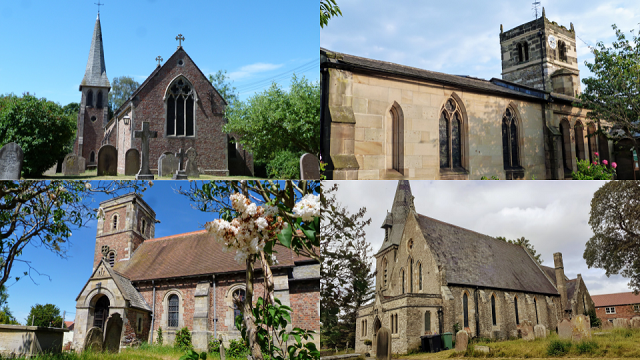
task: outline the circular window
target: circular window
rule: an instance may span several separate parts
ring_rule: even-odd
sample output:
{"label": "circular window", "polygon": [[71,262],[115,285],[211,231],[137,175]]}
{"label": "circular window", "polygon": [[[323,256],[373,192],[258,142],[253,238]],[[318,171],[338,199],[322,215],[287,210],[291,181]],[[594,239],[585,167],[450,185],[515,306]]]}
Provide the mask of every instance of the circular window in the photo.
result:
{"label": "circular window", "polygon": [[183,64],[184,66],[184,63],[182,59],[181,58],[178,62],[178,65],[182,66]]}
{"label": "circular window", "polygon": [[95,122],[96,120],[96,116],[92,116],[91,119],[92,122]]}

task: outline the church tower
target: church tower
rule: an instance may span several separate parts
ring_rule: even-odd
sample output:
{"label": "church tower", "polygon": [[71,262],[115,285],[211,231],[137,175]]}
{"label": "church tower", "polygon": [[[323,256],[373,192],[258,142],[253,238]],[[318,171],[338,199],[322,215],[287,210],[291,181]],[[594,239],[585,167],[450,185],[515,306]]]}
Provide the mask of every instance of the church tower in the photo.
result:
{"label": "church tower", "polygon": [[119,262],[128,260],[136,249],[146,240],[154,238],[155,232],[156,214],[142,198],[141,196],[135,193],[131,193],[119,197],[101,202],[98,212],[98,221],[93,266],[94,270],[104,256],[112,267]]}
{"label": "church tower", "polygon": [[393,245],[399,245],[404,229],[405,222],[410,210],[415,210],[414,205],[414,198],[412,194],[410,185],[408,180],[400,180],[398,183],[391,212],[387,212],[387,215],[381,227],[381,228],[385,229],[385,238],[379,253]]}
{"label": "church tower", "polygon": [[577,55],[575,28],[572,23],[569,29],[547,19],[543,8],[542,17],[505,32],[501,24],[500,40],[502,57],[502,79],[508,81],[546,91],[559,93],[574,97],[581,93],[581,89]]}
{"label": "church tower", "polygon": [[79,88],[82,94],[77,123],[77,137],[74,146],[74,150],[77,155],[85,158],[87,165],[93,165],[97,164],[97,155],[102,143],[104,128],[108,121],[108,94],[110,90],[110,83],[107,77],[104,57],[104,53],[100,19],[100,15],[98,14],[94,29],[89,55],[84,77]]}

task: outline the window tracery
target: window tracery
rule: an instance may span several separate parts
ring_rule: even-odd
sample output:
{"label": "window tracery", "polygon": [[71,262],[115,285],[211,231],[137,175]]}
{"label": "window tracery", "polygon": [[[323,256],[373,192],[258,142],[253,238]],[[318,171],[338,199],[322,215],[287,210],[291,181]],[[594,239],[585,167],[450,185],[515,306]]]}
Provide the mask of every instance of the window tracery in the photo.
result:
{"label": "window tracery", "polygon": [[195,122],[194,116],[195,112],[195,104],[196,94],[192,85],[184,77],[180,77],[170,85],[166,95],[166,132],[168,136],[175,136],[179,137],[190,136],[194,136]]}
{"label": "window tracery", "polygon": [[521,167],[519,159],[518,122],[514,112],[511,108],[507,108],[503,116],[502,123],[503,160],[505,170],[510,169],[516,169]]}
{"label": "window tracery", "polygon": [[445,104],[442,110],[439,122],[440,169],[462,169],[462,142],[461,138],[462,120],[461,111],[456,101],[449,99]]}

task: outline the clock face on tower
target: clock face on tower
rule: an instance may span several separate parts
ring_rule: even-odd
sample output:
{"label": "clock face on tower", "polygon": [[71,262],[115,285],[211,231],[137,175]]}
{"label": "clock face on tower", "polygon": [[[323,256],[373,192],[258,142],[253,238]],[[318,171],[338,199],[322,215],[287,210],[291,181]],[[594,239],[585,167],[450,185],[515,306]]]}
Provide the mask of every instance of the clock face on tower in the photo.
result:
{"label": "clock face on tower", "polygon": [[554,35],[549,35],[548,39],[549,45],[551,48],[555,50],[557,46],[557,41]]}

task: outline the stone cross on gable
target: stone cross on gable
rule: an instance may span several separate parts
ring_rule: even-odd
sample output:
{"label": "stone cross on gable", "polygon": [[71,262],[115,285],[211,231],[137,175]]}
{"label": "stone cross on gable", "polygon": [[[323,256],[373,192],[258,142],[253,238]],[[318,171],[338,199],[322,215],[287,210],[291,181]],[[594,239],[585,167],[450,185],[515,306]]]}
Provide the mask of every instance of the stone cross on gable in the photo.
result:
{"label": "stone cross on gable", "polygon": [[163,61],[163,58],[160,56],[159,56],[154,60],[158,61],[158,66],[160,66],[162,61]]}
{"label": "stone cross on gable", "polygon": [[182,47],[181,46],[181,42],[185,40],[185,39],[182,34],[179,34],[176,38],[177,41],[179,41],[179,46],[178,48]]}
{"label": "stone cross on gable", "polygon": [[136,179],[141,180],[153,180],[153,176],[150,171],[149,166],[149,138],[157,138],[157,131],[149,131],[149,122],[142,122],[142,131],[135,131],[134,134],[135,138],[142,138],[142,158],[141,167],[139,172],[136,176]]}
{"label": "stone cross on gable", "polygon": [[178,169],[180,170],[184,170],[184,158],[186,153],[185,153],[184,149],[181,148],[177,154],[176,152],[176,158],[177,156],[180,160],[179,161],[179,165]]}

